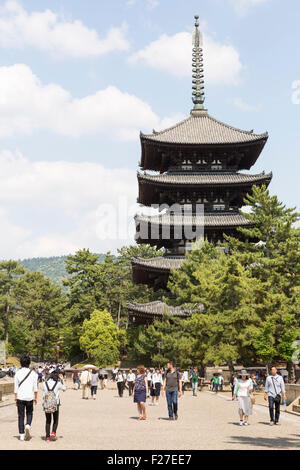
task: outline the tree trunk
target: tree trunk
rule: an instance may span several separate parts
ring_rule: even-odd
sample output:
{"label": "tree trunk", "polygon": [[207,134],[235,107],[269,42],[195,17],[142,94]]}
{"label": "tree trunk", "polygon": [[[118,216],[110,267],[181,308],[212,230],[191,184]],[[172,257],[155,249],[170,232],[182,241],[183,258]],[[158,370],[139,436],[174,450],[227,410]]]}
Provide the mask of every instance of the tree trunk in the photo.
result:
{"label": "tree trunk", "polygon": [[10,306],[9,302],[10,298],[10,288],[7,295],[8,298],[5,310],[5,339],[6,343],[8,343],[9,337],[9,324]]}
{"label": "tree trunk", "polygon": [[118,330],[120,330],[121,316],[121,298],[119,302],[118,313],[117,324]]}
{"label": "tree trunk", "polygon": [[9,313],[10,309],[9,304],[7,304],[5,310],[5,339],[6,343],[8,343],[9,337]]}

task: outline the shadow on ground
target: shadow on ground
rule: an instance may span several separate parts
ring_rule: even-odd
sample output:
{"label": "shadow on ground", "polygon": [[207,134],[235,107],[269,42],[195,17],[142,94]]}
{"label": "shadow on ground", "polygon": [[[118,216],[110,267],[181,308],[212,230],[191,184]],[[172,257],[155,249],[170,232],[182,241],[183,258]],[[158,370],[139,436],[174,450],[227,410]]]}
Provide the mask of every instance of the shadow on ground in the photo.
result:
{"label": "shadow on ground", "polygon": [[297,439],[291,437],[263,438],[256,437],[254,438],[247,436],[231,436],[232,441],[227,441],[228,443],[233,444],[241,444],[249,446],[258,447],[262,447],[276,449],[286,449],[295,448],[300,449],[300,436],[294,435]]}

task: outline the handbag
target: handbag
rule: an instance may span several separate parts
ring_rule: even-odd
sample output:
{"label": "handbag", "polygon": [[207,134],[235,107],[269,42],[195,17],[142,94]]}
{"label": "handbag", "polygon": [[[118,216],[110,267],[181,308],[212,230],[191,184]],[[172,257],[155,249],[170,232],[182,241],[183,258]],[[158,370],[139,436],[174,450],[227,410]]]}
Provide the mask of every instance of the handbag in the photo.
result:
{"label": "handbag", "polygon": [[281,402],[281,394],[276,394],[276,390],[273,377],[271,377],[273,384],[274,390],[276,395],[274,399],[275,403],[280,404]]}
{"label": "handbag", "polygon": [[256,401],[256,400],[254,395],[251,395],[251,401],[252,405],[255,405]]}

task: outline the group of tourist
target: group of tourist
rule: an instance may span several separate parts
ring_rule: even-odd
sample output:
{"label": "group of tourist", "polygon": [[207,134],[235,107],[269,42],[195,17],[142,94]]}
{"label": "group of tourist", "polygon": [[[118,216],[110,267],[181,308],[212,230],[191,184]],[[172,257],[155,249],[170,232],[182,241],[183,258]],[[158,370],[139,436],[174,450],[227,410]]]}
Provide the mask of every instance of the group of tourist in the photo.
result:
{"label": "group of tourist", "polygon": [[95,368],[88,368],[80,373],[78,369],[73,370],[72,378],[75,389],[79,390],[80,388],[82,391],[82,399],[88,399],[89,389],[91,393],[91,398],[95,400],[96,398],[98,387],[100,383],[100,389],[103,390],[107,387],[108,375],[109,374],[105,374],[101,371],[99,371]]}
{"label": "group of tourist", "polygon": [[[251,377],[246,370],[242,370],[239,374],[235,374],[231,380],[232,390],[232,399],[238,401],[240,421],[240,426],[248,426],[249,415],[251,417],[253,410],[253,406],[255,403],[255,398],[254,394],[256,383],[256,378],[255,374]],[[270,425],[279,425],[280,409],[282,398],[286,404],[286,398],[285,383],[282,376],[277,373],[277,367],[271,367],[271,374],[266,378],[265,385],[265,391],[264,398],[269,404]]]}
{"label": "group of tourist", "polygon": [[[15,402],[18,412],[18,423],[20,439],[22,441],[30,439],[31,433],[31,427],[33,416],[33,406],[38,404],[38,382],[42,380],[43,402],[43,407],[45,414],[45,420],[46,442],[56,439],[56,435],[59,417],[60,397],[60,391],[65,391],[67,388],[65,384],[64,374],[60,368],[62,365],[41,366],[38,368],[30,368],[31,358],[23,355],[20,359],[21,368],[16,371],[14,378],[14,384]],[[52,433],[51,430],[51,421],[52,423]],[[26,425],[25,422],[25,415],[26,417]]]}
{"label": "group of tourist", "polygon": [[[63,365],[59,364],[43,365],[37,368],[30,368],[30,359],[27,355],[20,358],[21,368],[16,371],[14,378],[15,401],[18,412],[18,421],[20,440],[24,441],[30,438],[34,404],[38,403],[38,383],[41,375],[42,379],[43,407],[45,414],[45,442],[56,440],[56,434],[59,420],[60,398],[60,392],[67,389],[65,381]],[[157,405],[161,394],[166,396],[169,420],[173,421],[178,419],[178,399],[184,392],[184,384],[191,381],[194,397],[197,393],[197,385],[200,378],[197,368],[181,372],[175,368],[174,363],[170,361],[165,369],[147,369],[143,366],[138,366],[135,374],[132,369],[127,374],[123,371],[116,371],[115,378],[120,397],[123,397],[124,387],[128,388],[129,396],[133,396],[133,402],[137,404],[138,420],[147,420],[146,407],[147,398],[151,399],[150,405]],[[237,401],[241,426],[248,426],[255,399],[253,393],[255,386],[255,376],[251,377],[246,370],[242,370],[239,374],[235,374],[232,383],[232,399]],[[265,393],[264,397],[269,403],[270,425],[277,425],[279,421],[281,399],[286,400],[285,386],[283,378],[277,373],[277,369],[273,367],[265,383]],[[97,370],[85,369],[80,373],[76,368],[73,372],[73,381],[76,386],[79,379],[82,390],[82,398],[87,399],[87,392],[90,388],[92,398],[95,399],[99,380],[101,375]],[[220,380],[216,384],[220,386]]]}
{"label": "group of tourist", "polygon": [[146,399],[151,397],[151,404],[153,405],[158,404],[161,391],[166,395],[169,416],[169,420],[173,421],[178,419],[178,399],[182,394],[182,374],[174,368],[174,362],[168,362],[166,370],[163,371],[159,368],[151,371],[150,369],[145,370],[144,366],[138,366],[137,370],[137,374],[134,381],[134,403],[137,403],[138,415],[138,420],[146,420]]}

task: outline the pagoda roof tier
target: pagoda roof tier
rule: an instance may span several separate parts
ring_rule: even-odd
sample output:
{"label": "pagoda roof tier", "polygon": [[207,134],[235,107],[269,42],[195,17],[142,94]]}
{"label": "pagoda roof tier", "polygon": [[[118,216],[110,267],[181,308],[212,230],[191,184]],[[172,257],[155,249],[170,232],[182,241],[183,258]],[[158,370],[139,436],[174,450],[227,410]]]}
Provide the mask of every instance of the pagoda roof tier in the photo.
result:
{"label": "pagoda roof tier", "polygon": [[246,185],[260,183],[264,183],[269,184],[272,178],[272,172],[267,174],[263,173],[252,175],[233,172],[231,173],[212,173],[214,172],[205,173],[188,174],[168,173],[155,175],[143,174],[137,171],[138,179],[141,183],[145,183],[159,185],[184,186],[201,186],[206,185],[206,186],[241,185]]}
{"label": "pagoda roof tier", "polygon": [[171,248],[182,240],[192,241],[201,238],[201,236],[210,240],[216,237],[221,240],[225,232],[228,235],[233,235],[238,227],[249,227],[253,225],[241,214],[234,212],[228,212],[224,213],[205,213],[204,217],[191,215],[174,215],[142,216],[135,216],[137,231],[135,238],[138,244],[146,243],[152,246]]}
{"label": "pagoda roof tier", "polygon": [[145,223],[153,225],[169,226],[199,226],[204,224],[204,227],[211,227],[215,228],[222,227],[233,227],[250,225],[249,221],[241,214],[234,212],[229,212],[227,213],[208,213],[204,214],[204,217],[192,215],[180,215],[182,214],[170,215],[166,214],[154,216],[150,216],[136,215],[135,218],[136,224],[140,224]]}
{"label": "pagoda roof tier", "polygon": [[137,284],[145,284],[151,287],[155,290],[162,289],[167,289],[167,286],[171,268],[176,270],[180,268],[185,259],[185,256],[179,257],[164,256],[162,257],[157,257],[149,259],[135,258],[131,258],[132,265],[132,269],[133,281]]}
{"label": "pagoda roof tier", "polygon": [[139,192],[138,203],[148,206],[161,203],[161,190],[173,190],[175,191],[184,189],[188,191],[194,190],[198,191],[207,188],[215,188],[219,191],[223,188],[244,188],[243,193],[250,191],[253,185],[258,185],[260,186],[264,184],[268,187],[272,179],[272,173],[267,174],[263,173],[254,175],[237,173],[213,173],[181,174],[174,173],[154,175],[144,174],[138,172]]}
{"label": "pagoda roof tier", "polygon": [[163,315],[166,314],[179,318],[187,318],[197,311],[195,310],[203,311],[203,305],[199,306],[198,309],[187,309],[180,307],[173,307],[168,305],[161,301],[157,301],[153,302],[141,304],[137,303],[128,303],[126,307],[127,307],[131,319],[135,318],[136,323],[149,323],[158,320],[162,319]]}
{"label": "pagoda roof tier", "polygon": [[155,131],[151,134],[140,134],[142,150],[141,168],[151,170],[166,171],[168,168],[168,163],[163,160],[162,154],[167,149],[171,150],[177,148],[182,151],[190,147],[194,149],[198,148],[207,149],[211,151],[221,147],[225,150],[240,151],[243,153],[238,169],[249,169],[253,166],[260,154],[268,138],[268,133],[256,134],[252,131],[245,131],[226,124],[210,116],[206,110],[201,111],[192,111],[190,116],[177,124],[165,130],[158,132]]}
{"label": "pagoda roof tier", "polygon": [[165,256],[161,257],[157,257],[149,259],[137,258],[131,258],[133,269],[138,268],[145,270],[154,271],[165,271],[169,272],[172,269],[179,269],[184,261],[186,257],[174,257]]}
{"label": "pagoda roof tier", "polygon": [[173,144],[203,145],[236,144],[254,142],[268,139],[268,133],[256,134],[252,131],[247,131],[239,129],[224,123],[210,116],[206,110],[201,111],[192,111],[190,116],[177,124],[165,130],[158,132],[155,131],[151,134],[141,134],[142,139],[146,141]]}

